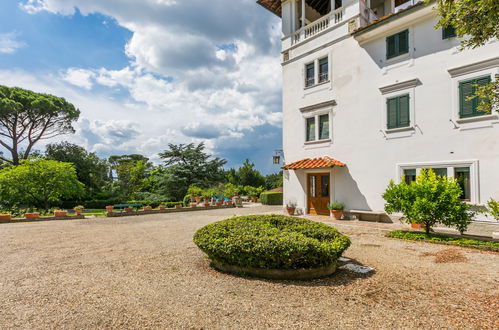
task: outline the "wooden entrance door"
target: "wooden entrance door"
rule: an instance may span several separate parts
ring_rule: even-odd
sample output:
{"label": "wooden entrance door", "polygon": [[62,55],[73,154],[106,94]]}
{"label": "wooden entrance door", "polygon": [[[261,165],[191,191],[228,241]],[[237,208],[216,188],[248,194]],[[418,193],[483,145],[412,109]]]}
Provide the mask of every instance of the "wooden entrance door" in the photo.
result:
{"label": "wooden entrance door", "polygon": [[329,211],[327,207],[330,200],[330,173],[321,173],[313,174],[308,174],[307,180],[308,184],[307,195],[308,213],[315,214],[328,215]]}

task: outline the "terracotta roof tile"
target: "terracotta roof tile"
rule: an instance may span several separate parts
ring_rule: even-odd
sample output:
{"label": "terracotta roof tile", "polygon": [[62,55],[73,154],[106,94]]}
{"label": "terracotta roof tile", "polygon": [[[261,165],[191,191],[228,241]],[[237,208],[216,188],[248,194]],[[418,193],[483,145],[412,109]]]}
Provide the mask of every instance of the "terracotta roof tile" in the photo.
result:
{"label": "terracotta roof tile", "polygon": [[329,168],[331,167],[338,166],[343,167],[347,165],[342,162],[326,156],[325,157],[317,158],[312,159],[308,158],[297,161],[283,166],[282,169],[292,170],[303,169]]}

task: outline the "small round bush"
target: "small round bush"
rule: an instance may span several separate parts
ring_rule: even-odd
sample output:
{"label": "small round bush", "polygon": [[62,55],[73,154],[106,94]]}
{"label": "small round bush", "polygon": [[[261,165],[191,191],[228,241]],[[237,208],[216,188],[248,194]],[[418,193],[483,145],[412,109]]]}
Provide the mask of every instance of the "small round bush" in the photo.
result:
{"label": "small round bush", "polygon": [[351,244],[348,236],[341,234],[334,228],[328,225],[301,218],[279,215],[252,215],[246,216],[234,217],[208,225],[198,230],[194,236],[194,242],[201,250],[207,254],[212,261],[235,266],[271,269],[306,269],[324,267],[334,264],[341,255]]}

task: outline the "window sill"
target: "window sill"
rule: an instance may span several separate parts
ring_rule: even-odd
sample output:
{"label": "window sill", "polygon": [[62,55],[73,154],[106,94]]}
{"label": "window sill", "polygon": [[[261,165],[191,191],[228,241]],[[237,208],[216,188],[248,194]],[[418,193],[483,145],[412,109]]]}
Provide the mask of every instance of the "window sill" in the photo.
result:
{"label": "window sill", "polygon": [[408,126],[406,127],[395,128],[389,129],[385,129],[385,133],[389,134],[394,133],[407,131],[411,131],[415,130],[413,126]]}
{"label": "window sill", "polygon": [[386,58],[385,62],[386,64],[390,64],[394,63],[407,59],[409,59],[411,55],[410,52],[402,54],[392,57],[388,58]]}
{"label": "window sill", "polygon": [[461,124],[470,123],[480,121],[492,120],[497,119],[499,118],[497,114],[486,114],[484,115],[476,116],[472,117],[460,118],[455,121],[459,124]]}
{"label": "window sill", "polygon": [[312,89],[312,88],[327,84],[328,83],[330,83],[330,80],[328,80],[323,82],[322,82],[312,85],[304,87],[304,90]]}
{"label": "window sill", "polygon": [[326,143],[330,143],[331,141],[331,139],[323,139],[321,140],[307,141],[303,144],[308,145],[312,145]]}

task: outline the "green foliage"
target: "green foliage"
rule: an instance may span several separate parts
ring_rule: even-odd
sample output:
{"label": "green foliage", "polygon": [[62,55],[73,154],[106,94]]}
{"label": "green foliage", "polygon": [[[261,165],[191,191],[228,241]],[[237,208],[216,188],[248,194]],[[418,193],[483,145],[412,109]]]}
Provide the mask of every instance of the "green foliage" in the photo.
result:
{"label": "green foliage", "polygon": [[[1,159],[15,165],[19,164],[20,160],[28,159],[35,144],[41,140],[57,136],[63,134],[74,133],[74,129],[71,124],[77,120],[81,112],[63,98],[47,94],[42,94],[15,87],[11,88],[0,85],[0,144],[11,153],[11,159],[3,158]],[[22,152],[18,151],[22,142],[27,142],[26,149]]]}
{"label": "green foliage", "polygon": [[460,186],[454,179],[449,179],[443,176],[438,176],[430,169],[423,169],[415,181],[408,185],[402,177],[401,184],[395,184],[392,180],[383,196],[386,202],[385,205],[385,211],[390,214],[397,212],[401,212],[404,216],[407,223],[415,223],[424,224],[428,234],[431,227],[438,223],[442,224],[449,227],[454,227],[463,233],[471,222],[475,214],[471,210],[471,206],[459,199],[462,193]]}
{"label": "green foliage", "polygon": [[187,207],[187,205],[188,207],[191,199],[191,196],[188,194],[186,195],[185,195],[182,202],[183,206]]}
{"label": "green foliage", "polygon": [[228,183],[223,186],[223,190],[222,191],[224,196],[227,197],[231,197],[233,196],[240,191],[239,187],[231,183]]}
{"label": "green foliage", "polygon": [[487,203],[487,209],[490,214],[495,218],[495,220],[499,221],[499,202],[491,198]]}
{"label": "green foliage", "polygon": [[227,181],[235,185],[244,186],[259,187],[265,185],[265,178],[261,175],[259,171],[254,168],[254,163],[250,162],[249,159],[246,159],[240,168],[236,170],[235,169],[231,169],[227,172],[226,177]]}
{"label": "green foliage", "polygon": [[269,174],[264,177],[265,181],[265,187],[267,190],[271,190],[276,188],[283,187],[283,173],[281,170],[279,173]]}
{"label": "green foliage", "polygon": [[260,195],[264,192],[264,188],[262,187],[245,186],[243,189],[246,193],[248,195],[251,197],[256,198],[260,197]]}
{"label": "green foliage", "polygon": [[78,180],[84,184],[87,191],[87,198],[99,192],[101,192],[105,185],[109,183],[109,168],[108,164],[94,153],[87,152],[84,148],[77,145],[66,142],[59,143],[46,145],[45,158],[50,160],[54,160],[62,162],[72,163],[76,170]]}
{"label": "green foliage", "polygon": [[190,196],[194,196],[198,197],[203,195],[203,189],[194,185],[192,185],[188,188],[187,192]]}
{"label": "green foliage", "polygon": [[77,180],[76,171],[72,164],[49,160],[42,159],[22,161],[21,165],[8,167],[0,170],[0,199],[7,207],[30,206],[38,207],[47,210],[62,199],[81,196],[84,192],[84,185]]}
{"label": "green foliage", "polygon": [[[476,48],[484,45],[489,41],[499,38],[499,1],[495,0],[437,0],[437,11],[440,17],[439,21],[435,28],[445,28],[451,26],[455,28],[458,37],[463,37],[461,44],[463,48]],[[496,76],[496,80],[482,87],[478,88],[476,97],[480,97],[482,100],[479,105],[480,110],[490,113],[494,109],[499,109],[499,83]],[[427,4],[433,0],[426,0]]]}
{"label": "green foliage", "polygon": [[333,202],[329,204],[328,205],[328,209],[333,210],[344,210],[345,205],[343,203],[336,201]]}
{"label": "green foliage", "polygon": [[111,166],[117,175],[118,180],[112,184],[114,189],[122,199],[127,199],[134,198],[138,192],[148,191],[147,190],[150,184],[148,178],[153,165],[149,162],[147,158],[141,155],[133,154],[132,155],[112,156],[108,159]]}
{"label": "green foliage", "polygon": [[189,186],[194,185],[203,188],[208,188],[224,181],[224,174],[223,165],[227,162],[223,159],[213,157],[205,152],[205,147],[203,143],[197,145],[191,144],[186,145],[182,144],[177,145],[169,144],[169,150],[159,154],[164,162],[164,166],[161,171],[154,174],[156,192],[165,196],[170,200],[181,200],[187,192]]}
{"label": "green foliage", "polygon": [[499,75],[495,74],[495,80],[486,85],[480,86],[476,86],[476,95],[470,98],[479,98],[480,100],[477,109],[485,113],[492,113],[493,110],[499,111]]}
{"label": "green foliage", "polygon": [[283,205],[283,193],[281,192],[262,192],[260,196],[260,200],[263,205]]}
{"label": "green foliage", "polygon": [[494,242],[477,240],[465,238],[460,238],[447,235],[435,234],[429,234],[416,231],[396,230],[388,233],[387,232],[387,236],[400,239],[416,241],[422,241],[436,243],[443,243],[462,246],[471,247],[485,248],[490,247],[499,250],[499,242]]}
{"label": "green foliage", "polygon": [[350,245],[350,241],[348,237],[340,233],[333,227],[301,218],[291,217],[280,215],[251,215],[249,216],[235,217],[207,225],[196,232],[193,239],[196,245],[213,260],[227,264],[245,267],[252,267],[272,269],[289,269],[314,268],[332,265]]}

